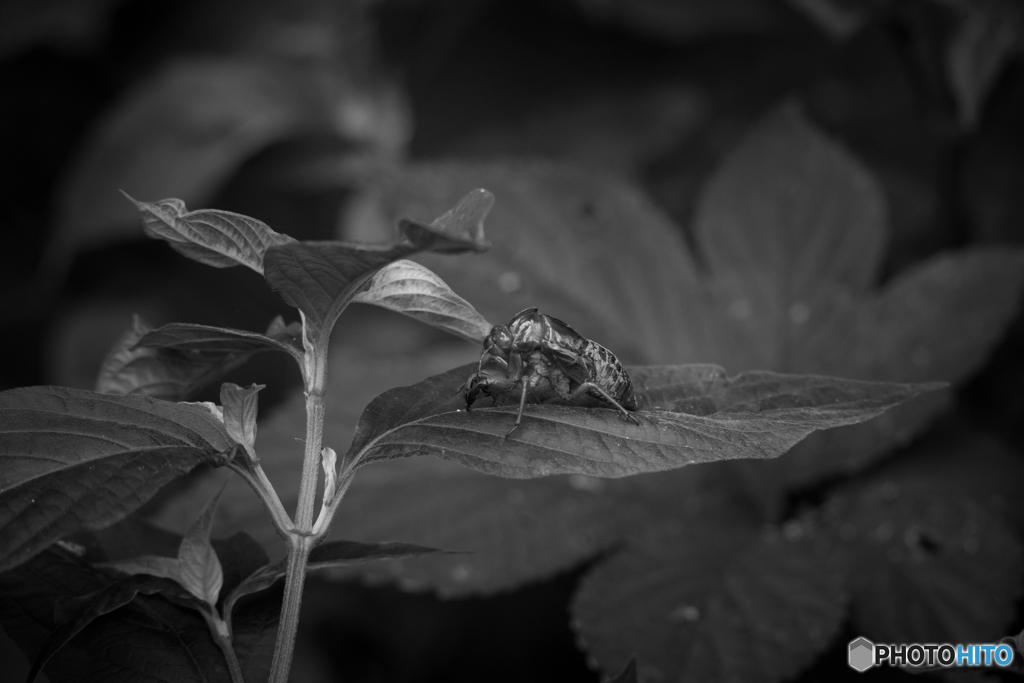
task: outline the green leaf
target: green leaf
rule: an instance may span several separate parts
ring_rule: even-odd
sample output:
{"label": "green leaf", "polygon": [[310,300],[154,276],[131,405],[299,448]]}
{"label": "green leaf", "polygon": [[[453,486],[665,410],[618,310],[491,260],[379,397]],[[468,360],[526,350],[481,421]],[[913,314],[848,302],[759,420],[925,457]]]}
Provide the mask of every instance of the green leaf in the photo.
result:
{"label": "green leaf", "polygon": [[97,392],[122,395],[141,394],[169,400],[182,400],[190,397],[205,386],[243,363],[254,354],[265,351],[284,351],[301,363],[301,342],[296,342],[302,330],[298,323],[286,326],[279,318],[275,319],[265,335],[241,330],[180,323],[169,324],[153,330],[136,315],[132,327],[116,344],[103,364],[97,384]]}
{"label": "green leaf", "polygon": [[641,675],[655,680],[746,681],[772,682],[791,677],[812,662],[841,630],[848,596],[844,588],[842,567],[810,530],[793,523],[782,529],[760,530],[752,523],[730,523],[719,516],[640,532],[627,548],[593,570],[585,578],[573,603],[574,625],[589,653],[596,657],[605,671],[618,671],[634,653],[639,657]]}
{"label": "green leaf", "polygon": [[481,251],[487,248],[482,235],[482,220],[494,198],[487,191],[478,189],[469,193],[456,206],[427,226],[405,219],[399,225],[404,240],[390,245],[361,245],[338,242],[296,242],[271,248],[267,252],[265,277],[272,287],[280,293],[287,303],[300,309],[303,314],[308,338],[324,343],[339,315],[370,278],[387,264],[417,252],[431,250],[443,253]]}
{"label": "green leaf", "polygon": [[162,486],[201,464],[224,465],[236,449],[219,417],[202,405],[169,403],[142,396],[113,396],[57,387],[34,387],[0,392],[0,554],[0,569],[8,569],[30,558],[51,543],[81,528],[98,528],[116,522],[151,498]]}
{"label": "green leaf", "polygon": [[432,454],[487,473],[516,478],[528,478],[567,472],[610,478],[668,469],[690,464],[738,458],[776,458],[814,430],[868,420],[892,406],[937,387],[870,383],[819,377],[786,376],[773,373],[746,373],[730,379],[718,366],[660,366],[630,368],[639,405],[637,425],[623,419],[618,412],[606,408],[590,409],[551,403],[529,406],[514,438],[505,438],[518,408],[518,401],[507,393],[497,408],[482,408],[470,413],[456,408],[463,399],[451,394],[476,369],[471,364],[436,376],[414,386],[390,390],[368,405],[345,461],[358,464],[413,455]]}
{"label": "green leaf", "polygon": [[225,426],[229,435],[244,448],[252,461],[258,460],[254,447],[257,428],[258,392],[266,386],[253,384],[247,389],[231,383],[224,383],[221,388],[221,402]]}
{"label": "green leaf", "polygon": [[480,343],[493,327],[466,301],[453,292],[438,276],[425,267],[409,260],[400,260],[389,264],[380,270],[370,279],[365,289],[354,296],[352,302],[373,304],[399,312],[473,342]]}
{"label": "green leaf", "polygon": [[126,195],[139,210],[145,232],[150,237],[167,241],[175,250],[192,259],[210,266],[221,268],[244,265],[262,274],[264,270],[263,261],[267,248],[296,242],[293,238],[277,233],[258,220],[232,212],[213,210],[187,211],[184,202],[178,199],[167,199],[156,202],[140,202]]}
{"label": "green leaf", "polygon": [[[229,683],[231,679],[222,653],[211,637],[204,619],[192,609],[182,609],[160,597],[137,596],[130,603],[93,620],[51,658],[45,668],[46,676],[54,683],[96,682],[114,680],[130,683]],[[84,561],[62,550],[49,548],[24,564],[0,574],[0,620],[4,629],[32,660],[38,655],[46,639],[59,628],[56,618],[58,604],[72,606],[75,599],[104,589],[116,582]],[[187,600],[190,596],[172,583],[155,577],[131,577],[129,583],[163,584],[168,591],[179,590]]]}

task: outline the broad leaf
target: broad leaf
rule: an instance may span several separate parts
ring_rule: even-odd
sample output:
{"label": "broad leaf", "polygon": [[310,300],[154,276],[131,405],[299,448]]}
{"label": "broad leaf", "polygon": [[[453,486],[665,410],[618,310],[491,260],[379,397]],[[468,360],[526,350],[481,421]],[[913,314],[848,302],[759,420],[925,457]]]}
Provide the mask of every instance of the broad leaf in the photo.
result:
{"label": "broad leaf", "polygon": [[589,652],[598,659],[605,671],[617,671],[636,652],[642,677],[654,680],[749,681],[771,682],[790,677],[809,664],[841,629],[847,600],[841,565],[810,532],[796,525],[762,531],[752,523],[731,523],[720,517],[641,532],[625,551],[600,565],[586,576],[573,604],[575,626]]}
{"label": "broad leaf", "polygon": [[175,250],[192,259],[213,267],[228,267],[244,265],[262,274],[264,256],[268,248],[294,242],[293,238],[277,233],[258,220],[231,212],[205,209],[188,212],[183,201],[176,199],[167,199],[156,202],[141,202],[128,197],[138,208],[145,232],[150,237],[167,241]]}
{"label": "broad leaf", "polygon": [[247,389],[231,383],[224,383],[221,388],[221,404],[224,417],[225,428],[230,436],[243,447],[252,461],[258,460],[254,447],[257,427],[256,423],[258,411],[258,393],[265,385],[253,385]]}
{"label": "broad leaf", "polygon": [[99,528],[117,521],[152,497],[164,485],[202,463],[218,466],[226,464],[236,448],[218,417],[203,405],[169,403],[142,396],[112,396],[56,387],[35,387],[0,392],[0,536],[0,569],[8,569],[30,558],[55,540],[82,528]]}
{"label": "broad leaf", "polygon": [[148,595],[157,594],[172,596],[175,602],[195,602],[197,607],[202,608],[202,603],[188,593],[175,581],[157,576],[137,575],[114,582],[99,590],[81,597],[58,601],[56,607],[57,626],[42,643],[32,665],[28,678],[31,683],[46,664],[56,653],[96,619],[128,604],[139,594]]}
{"label": "broad leaf", "polygon": [[375,274],[367,284],[366,288],[353,297],[352,302],[378,305],[404,314],[478,344],[490,331],[492,326],[466,301],[453,292],[438,276],[425,267],[409,260],[400,260],[389,264]]}
{"label": "broad leaf", "polygon": [[[198,613],[169,603],[162,598],[138,596],[129,604],[93,620],[50,659],[44,671],[52,683],[95,682],[118,680],[134,683],[230,683],[230,678],[223,654],[211,638],[207,625]],[[69,553],[51,547],[28,562],[0,575],[0,620],[5,630],[31,658],[36,658],[45,640],[59,627],[55,617],[59,603],[105,589],[113,580]],[[152,576],[129,581],[163,581]]]}
{"label": "broad leaf", "polygon": [[298,324],[284,326],[280,318],[274,320],[265,335],[240,330],[179,323],[166,325],[153,330],[136,316],[132,328],[123,335],[103,363],[97,384],[97,391],[110,394],[140,394],[168,400],[182,400],[190,397],[205,386],[243,363],[255,353],[266,351],[284,351],[301,362],[301,341],[296,349],[296,338],[302,332]]}
{"label": "broad leaf", "polygon": [[337,318],[369,279],[379,270],[388,264],[409,255],[426,250],[448,253],[485,250],[488,245],[483,239],[482,222],[493,201],[491,194],[485,190],[477,189],[469,193],[453,208],[429,225],[403,220],[399,225],[403,241],[388,245],[361,245],[338,242],[297,242],[270,249],[267,254],[265,275],[268,282],[289,304],[298,308],[303,313],[306,332],[309,339],[325,343]]}
{"label": "broad leaf", "polygon": [[1022,592],[1020,577],[1024,569],[1024,544],[1017,496],[1024,483],[1024,467],[996,441],[967,432],[945,429],[914,447],[906,458],[898,459],[862,481],[851,482],[827,500],[823,514],[836,547],[844,551],[853,597],[853,618],[856,631],[883,642],[976,642],[996,638],[1006,631],[1014,616],[1013,602]]}
{"label": "broad leaf", "polygon": [[937,387],[900,385],[749,372],[730,379],[718,366],[660,366],[630,368],[638,398],[637,425],[624,419],[618,412],[606,408],[588,409],[552,403],[529,407],[520,428],[512,438],[505,438],[518,408],[517,400],[506,393],[503,407],[478,409],[470,413],[456,408],[462,399],[451,394],[474,369],[472,365],[446,372],[414,386],[390,390],[367,406],[346,460],[356,464],[429,453],[492,474],[521,479],[569,472],[610,478],[663,470],[695,463],[740,458],[776,458],[812,431],[867,420],[892,406]]}

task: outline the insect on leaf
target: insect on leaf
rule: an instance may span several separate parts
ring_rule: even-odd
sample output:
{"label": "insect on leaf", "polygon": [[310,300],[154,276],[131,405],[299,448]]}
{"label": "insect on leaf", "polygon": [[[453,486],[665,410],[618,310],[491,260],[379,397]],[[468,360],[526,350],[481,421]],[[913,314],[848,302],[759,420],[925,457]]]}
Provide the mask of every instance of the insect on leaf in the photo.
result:
{"label": "insect on leaf", "polygon": [[475,368],[469,365],[438,375],[412,386],[389,390],[369,404],[360,422],[346,461],[362,463],[429,453],[490,474],[523,479],[562,473],[615,477],[671,469],[689,464],[740,458],[776,458],[813,431],[867,420],[912,397],[936,389],[939,385],[906,385],[753,372],[730,378],[718,366],[654,366],[629,368],[639,401],[638,424],[625,421],[618,412],[605,408],[587,409],[550,402],[528,406],[516,436],[505,439],[518,408],[516,399],[503,394],[495,408],[483,408],[470,413],[459,409],[460,397],[452,397],[452,387],[458,387]]}

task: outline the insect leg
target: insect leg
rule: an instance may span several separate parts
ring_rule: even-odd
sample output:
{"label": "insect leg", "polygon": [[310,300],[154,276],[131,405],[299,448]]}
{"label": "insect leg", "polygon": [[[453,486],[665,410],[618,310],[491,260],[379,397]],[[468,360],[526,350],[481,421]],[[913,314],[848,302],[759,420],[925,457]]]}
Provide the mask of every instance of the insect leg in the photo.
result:
{"label": "insect leg", "polygon": [[606,401],[620,410],[627,419],[638,425],[640,424],[639,420],[633,414],[628,411],[605,390],[597,384],[590,382],[586,382],[579,385],[569,396],[569,401],[583,393],[591,391],[598,393]]}
{"label": "insect leg", "polygon": [[519,428],[521,420],[525,407],[527,392],[529,383],[523,380],[522,385],[522,391],[520,400],[519,409],[514,426],[510,430],[505,436],[504,438],[508,438]]}

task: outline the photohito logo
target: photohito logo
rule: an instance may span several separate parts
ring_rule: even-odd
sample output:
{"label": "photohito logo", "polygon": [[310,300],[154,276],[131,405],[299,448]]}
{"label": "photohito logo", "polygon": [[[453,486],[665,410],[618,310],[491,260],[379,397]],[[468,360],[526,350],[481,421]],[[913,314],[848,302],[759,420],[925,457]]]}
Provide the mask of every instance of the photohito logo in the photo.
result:
{"label": "photohito logo", "polygon": [[862,636],[849,642],[848,655],[848,665],[858,672],[863,672],[872,667],[882,665],[912,667],[967,667],[996,666],[1005,667],[1012,663],[1014,656],[1014,650],[1006,644],[876,644]]}

